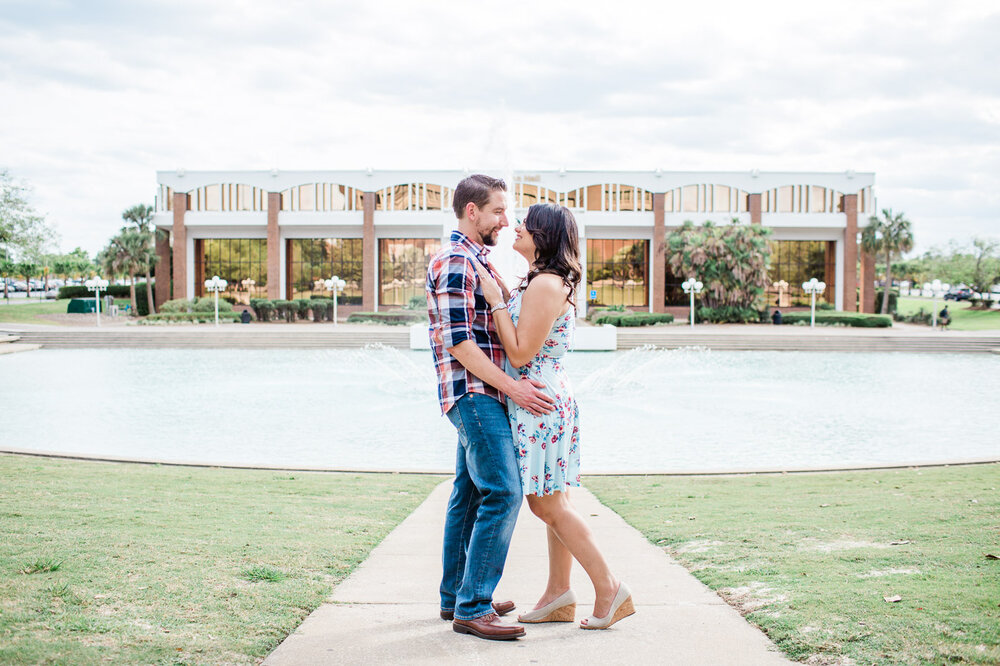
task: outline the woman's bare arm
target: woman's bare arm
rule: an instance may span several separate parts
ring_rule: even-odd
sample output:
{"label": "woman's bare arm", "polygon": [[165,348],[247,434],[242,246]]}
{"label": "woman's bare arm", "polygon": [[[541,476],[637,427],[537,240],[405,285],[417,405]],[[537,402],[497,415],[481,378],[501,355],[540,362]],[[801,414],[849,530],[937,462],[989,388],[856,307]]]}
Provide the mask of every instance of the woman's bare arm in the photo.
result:
{"label": "woman's bare arm", "polygon": [[[544,343],[555,320],[566,310],[568,290],[558,276],[550,274],[540,274],[530,282],[523,295],[518,325],[515,327],[509,313],[505,308],[498,309],[493,315],[494,323],[508,359],[516,367],[521,367],[536,355]],[[481,273],[484,294],[491,305],[499,304],[499,288],[489,276]]]}

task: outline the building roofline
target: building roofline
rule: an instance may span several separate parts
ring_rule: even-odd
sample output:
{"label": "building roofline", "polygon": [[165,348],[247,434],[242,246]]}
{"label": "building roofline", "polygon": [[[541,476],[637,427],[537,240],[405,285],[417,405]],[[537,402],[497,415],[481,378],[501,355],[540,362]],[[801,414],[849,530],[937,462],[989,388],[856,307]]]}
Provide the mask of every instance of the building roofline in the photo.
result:
{"label": "building roofline", "polygon": [[[753,194],[786,185],[814,185],[826,187],[842,193],[852,193],[874,185],[875,172],[842,171],[838,172],[778,171],[680,171],[554,170],[516,170],[506,177],[514,181],[539,185],[560,192],[603,183],[616,183],[635,186],[651,192],[664,192],[687,185],[714,184],[730,186]],[[502,176],[492,169],[476,170],[246,170],[191,171],[176,169],[157,171],[157,182],[179,192],[189,192],[200,187],[222,183],[244,184],[270,191],[281,191],[295,186],[313,183],[334,183],[365,191],[372,191],[399,184],[423,182],[453,187],[463,178],[473,172]]]}

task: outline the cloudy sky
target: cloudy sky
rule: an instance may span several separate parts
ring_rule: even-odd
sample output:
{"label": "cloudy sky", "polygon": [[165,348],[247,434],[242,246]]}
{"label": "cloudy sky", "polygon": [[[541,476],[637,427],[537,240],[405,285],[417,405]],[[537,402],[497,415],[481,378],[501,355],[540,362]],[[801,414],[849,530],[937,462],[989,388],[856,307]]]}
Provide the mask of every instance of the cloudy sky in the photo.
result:
{"label": "cloudy sky", "polygon": [[875,171],[878,206],[905,212],[914,224],[918,251],[978,236],[1000,237],[1000,6],[995,0],[787,2],[612,2],[324,1],[280,0],[0,0],[0,166],[33,186],[33,204],[56,226],[64,251],[78,245],[93,253],[121,226],[120,212],[131,204],[153,201],[156,169],[247,169],[474,168],[594,169]]}

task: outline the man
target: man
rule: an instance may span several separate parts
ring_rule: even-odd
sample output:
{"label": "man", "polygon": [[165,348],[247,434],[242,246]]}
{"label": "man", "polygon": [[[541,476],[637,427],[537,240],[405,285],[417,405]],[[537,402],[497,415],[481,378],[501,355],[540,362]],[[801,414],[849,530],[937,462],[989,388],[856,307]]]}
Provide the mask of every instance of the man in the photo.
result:
{"label": "man", "polygon": [[504,181],[477,174],[463,179],[454,190],[453,207],[459,222],[447,245],[433,257],[428,268],[427,285],[431,343],[438,379],[438,392],[441,409],[457,429],[459,436],[454,484],[447,511],[443,547],[443,574],[440,590],[442,619],[452,620],[453,631],[492,640],[512,640],[524,635],[523,627],[503,623],[498,616],[514,609],[513,602],[492,603],[492,596],[502,574],[522,495],[511,431],[505,407],[505,395],[535,414],[551,412],[553,400],[539,390],[545,385],[528,379],[514,380],[503,371],[504,353],[493,323],[492,314],[482,292],[475,264],[479,263],[495,274],[487,259],[487,247],[496,245],[498,232],[507,225]]}

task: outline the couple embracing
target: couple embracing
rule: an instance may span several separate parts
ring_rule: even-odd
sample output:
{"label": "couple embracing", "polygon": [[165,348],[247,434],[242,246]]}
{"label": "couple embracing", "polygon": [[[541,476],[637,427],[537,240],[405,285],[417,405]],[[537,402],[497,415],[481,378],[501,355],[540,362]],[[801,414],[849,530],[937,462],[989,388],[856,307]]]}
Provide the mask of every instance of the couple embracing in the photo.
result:
{"label": "couple embracing", "polygon": [[533,610],[518,616],[518,623],[574,622],[576,598],[569,585],[573,558],[583,566],[596,590],[593,614],[579,622],[582,629],[605,629],[634,612],[629,588],[614,576],[594,540],[591,530],[569,501],[569,488],[580,485],[579,414],[562,362],[575,327],[574,295],[581,278],[578,231],[570,210],[554,204],[534,204],[516,228],[513,248],[529,262],[529,274],[509,293],[486,256],[507,224],[504,180],[474,174],[461,181],[454,191],[453,206],[459,222],[447,245],[430,262],[427,279],[430,331],[441,409],[458,431],[456,473],[447,511],[444,534],[441,615],[457,632],[492,640],[512,640],[524,635],[524,627],[499,619],[516,608],[512,601],[493,601],[493,594],[502,574],[523,495],[533,513],[546,523],[549,569],[547,586]]}

